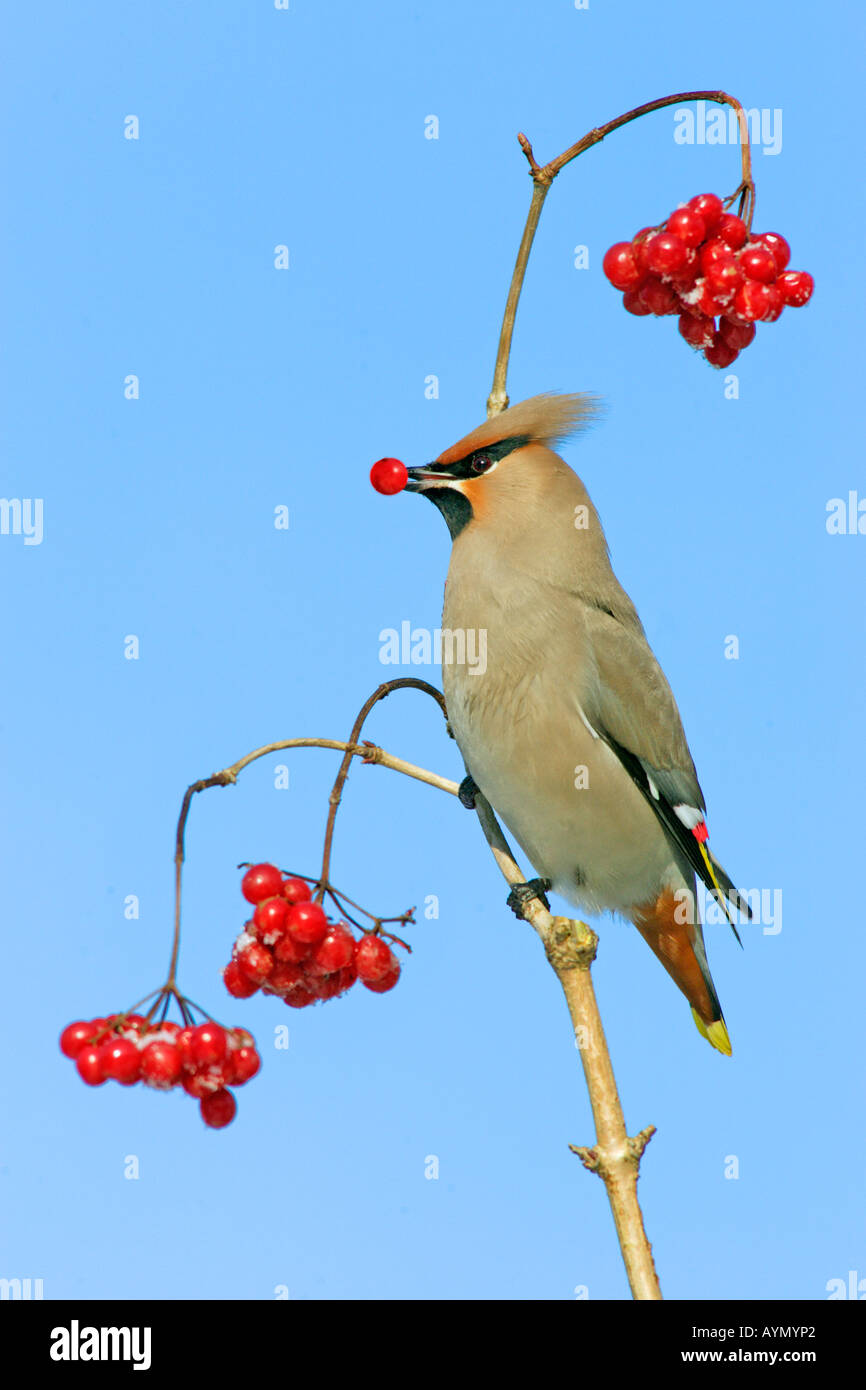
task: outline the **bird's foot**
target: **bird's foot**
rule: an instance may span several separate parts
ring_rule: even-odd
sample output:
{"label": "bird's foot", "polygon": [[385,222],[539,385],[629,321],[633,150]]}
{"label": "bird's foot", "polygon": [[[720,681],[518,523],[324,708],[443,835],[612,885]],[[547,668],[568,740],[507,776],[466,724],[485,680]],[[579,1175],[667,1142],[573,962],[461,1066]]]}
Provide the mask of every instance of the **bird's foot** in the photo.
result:
{"label": "bird's foot", "polygon": [[458,798],[462,806],[469,810],[475,810],[475,799],[476,795],[480,790],[471,775],[467,775],[462,781],[458,789]]}
{"label": "bird's foot", "polygon": [[550,905],[545,893],[552,887],[551,880],[544,878],[535,878],[522,884],[514,885],[511,889],[506,900],[508,905],[519,919],[525,919],[525,907],[532,899],[538,899],[549,912]]}

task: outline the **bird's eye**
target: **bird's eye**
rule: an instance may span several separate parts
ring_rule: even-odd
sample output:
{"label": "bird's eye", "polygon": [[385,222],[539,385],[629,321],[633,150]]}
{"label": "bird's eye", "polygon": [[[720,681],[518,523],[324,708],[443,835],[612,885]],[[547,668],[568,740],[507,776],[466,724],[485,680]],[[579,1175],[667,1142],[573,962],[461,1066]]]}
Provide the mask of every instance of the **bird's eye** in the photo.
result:
{"label": "bird's eye", "polygon": [[471,464],[472,473],[484,473],[491,465],[491,460],[488,455],[481,454],[473,457]]}

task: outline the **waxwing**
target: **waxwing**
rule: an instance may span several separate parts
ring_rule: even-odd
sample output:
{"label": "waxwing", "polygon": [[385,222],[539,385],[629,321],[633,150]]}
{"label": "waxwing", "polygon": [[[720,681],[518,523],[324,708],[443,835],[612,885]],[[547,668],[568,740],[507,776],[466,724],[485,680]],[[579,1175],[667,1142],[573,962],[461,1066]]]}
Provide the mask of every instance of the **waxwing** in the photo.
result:
{"label": "waxwing", "polygon": [[[647,640],[634,606],[613,573],[602,525],[582,481],[553,449],[557,442],[589,422],[598,409],[593,396],[544,394],[525,401],[486,421],[429,464],[409,470],[408,489],[428,497],[442,513],[453,539],[443,612],[443,683],[449,721],[468,771],[462,799],[480,788],[539,874],[529,893],[550,886],[585,913],[615,912],[633,922],[688,1000],[698,1029],[716,1049],[729,1055],[731,1046],[707,959],[695,893],[695,875],[721,904],[736,933],[733,911],[749,908],[708,848],[705,804],[673,694]],[[466,661],[467,633],[476,659]]]}

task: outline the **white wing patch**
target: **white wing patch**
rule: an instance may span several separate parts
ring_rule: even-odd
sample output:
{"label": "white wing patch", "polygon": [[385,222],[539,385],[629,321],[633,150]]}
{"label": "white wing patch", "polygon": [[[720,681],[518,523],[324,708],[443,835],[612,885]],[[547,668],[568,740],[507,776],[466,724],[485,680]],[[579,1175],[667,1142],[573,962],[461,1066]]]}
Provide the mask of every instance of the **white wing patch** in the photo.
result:
{"label": "white wing patch", "polygon": [[578,704],[578,712],[584,725],[594,739],[599,740],[599,735],[589,722],[582,708]]}
{"label": "white wing patch", "polygon": [[704,813],[700,809],[684,804],[680,804],[673,807],[673,809],[678,818],[688,830],[693,830],[698,826],[703,823],[704,817]]}

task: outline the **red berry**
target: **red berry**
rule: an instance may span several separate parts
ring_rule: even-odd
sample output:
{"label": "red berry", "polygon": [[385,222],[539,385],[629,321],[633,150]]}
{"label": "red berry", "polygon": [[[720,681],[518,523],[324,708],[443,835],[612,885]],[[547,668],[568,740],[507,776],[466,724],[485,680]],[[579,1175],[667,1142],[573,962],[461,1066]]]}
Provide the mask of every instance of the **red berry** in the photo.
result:
{"label": "red berry", "polygon": [[754,323],[744,325],[734,322],[723,316],[719,322],[718,333],[728,346],[739,351],[750,345],[756,334],[756,328]]}
{"label": "red berry", "polygon": [[282,876],[279,869],[272,864],[262,863],[253,866],[247,870],[242,880],[241,887],[242,894],[250,903],[257,904],[267,898],[280,893],[282,888]]}
{"label": "red berry", "polygon": [[312,890],[305,880],[297,877],[290,877],[283,881],[282,890],[282,895],[290,905],[298,902],[309,901],[312,896]]}
{"label": "red berry", "polygon": [[730,365],[739,355],[738,349],[731,346],[722,338],[720,334],[716,333],[711,344],[705,347],[704,352],[705,359],[715,368],[724,368]]}
{"label": "red berry", "polygon": [[666,230],[678,236],[687,247],[697,247],[703,241],[707,231],[706,223],[698,211],[689,206],[676,209],[667,219]]}
{"label": "red berry", "polygon": [[679,237],[669,232],[660,232],[648,240],[646,248],[646,258],[648,269],[660,275],[672,275],[682,270],[687,264],[687,247]]}
{"label": "red berry", "polygon": [[678,311],[678,302],[676,294],[672,288],[657,277],[650,276],[641,287],[639,293],[644,303],[652,314],[659,316],[667,315]]}
{"label": "red berry", "polygon": [[690,345],[697,348],[704,348],[712,342],[714,330],[714,323],[712,319],[704,316],[700,318],[685,313],[680,315],[679,322],[679,332]]}
{"label": "red berry", "polygon": [[190,1072],[186,1070],[181,1077],[181,1085],[186,1093],[197,1099],[201,1099],[226,1085],[229,1072],[229,1068],[227,1064],[223,1067],[210,1070]]}
{"label": "red berry", "polygon": [[65,1056],[71,1059],[75,1059],[96,1031],[92,1022],[78,1021],[67,1026],[60,1035],[60,1049]]}
{"label": "red berry", "polygon": [[262,1060],[254,1046],[244,1046],[233,1050],[229,1057],[229,1085],[243,1085],[259,1072]]}
{"label": "red berry", "polygon": [[278,964],[289,963],[301,963],[307,959],[312,949],[311,944],[298,941],[287,931],[277,942],[274,948],[273,953],[275,960]]}
{"label": "red berry", "polygon": [[200,1104],[201,1115],[206,1125],[217,1129],[227,1126],[234,1118],[237,1108],[236,1100],[227,1089],[221,1089],[211,1094],[202,1098]]}
{"label": "red berry", "polygon": [[636,316],[648,316],[651,312],[642,299],[640,288],[633,288],[624,292],[623,299],[623,305],[626,310]]}
{"label": "red berry", "polygon": [[720,237],[713,237],[702,246],[699,253],[699,258],[702,271],[706,274],[710,266],[717,261],[721,260],[727,262],[734,254],[730,246]]}
{"label": "red berry", "polygon": [[312,902],[299,902],[290,907],[287,918],[287,930],[296,941],[309,945],[321,941],[328,929],[328,921],[325,913],[320,904]]}
{"label": "red berry", "polygon": [[189,1046],[189,1050],[196,1067],[203,1068],[221,1064],[225,1059],[228,1047],[226,1034],[222,1027],[212,1021],[207,1021],[193,1029]]}
{"label": "red berry", "polygon": [[170,1089],[180,1079],[182,1068],[181,1054],[174,1043],[154,1041],[148,1044],[141,1052],[141,1079],[146,1085],[158,1089]]}
{"label": "red berry", "polygon": [[236,962],[239,970],[247,979],[258,984],[268,977],[274,967],[274,961],[270,951],[264,946],[253,940],[238,952]]}
{"label": "red berry", "polygon": [[747,321],[753,321],[763,318],[771,304],[770,287],[758,281],[747,279],[737,291],[734,301],[734,309],[737,315]]}
{"label": "red berry", "polygon": [[356,963],[354,960],[338,972],[340,983],[340,993],[343,993],[353,986],[358,978],[358,973]]}
{"label": "red berry", "polygon": [[715,230],[715,236],[721,238],[732,250],[739,250],[745,243],[748,235],[748,231],[744,222],[736,215],[729,213],[723,213]]}
{"label": "red berry", "polygon": [[231,960],[223,970],[223,979],[228,992],[235,998],[247,998],[256,993],[259,987],[257,983],[244,975],[239,966],[237,960]]}
{"label": "red berry", "polygon": [[632,244],[628,242],[619,242],[610,247],[604,256],[602,266],[604,273],[615,288],[623,291],[631,288],[638,284],[642,277],[642,272],[636,261]]}
{"label": "red berry", "polygon": [[777,284],[785,304],[795,307],[801,307],[807,303],[811,297],[814,287],[813,277],[807,272],[799,271],[786,271],[778,277]]}
{"label": "red berry", "polygon": [[104,1084],[106,1080],[101,1046],[95,1046],[88,1044],[79,1051],[75,1059],[78,1072],[84,1082],[92,1086],[98,1086]]}
{"label": "red berry", "polygon": [[361,980],[365,987],[373,992],[380,993],[386,992],[393,988],[399,980],[401,969],[399,962],[395,959],[394,969],[377,981],[373,981]]}
{"label": "red berry", "polygon": [[674,286],[679,290],[691,288],[700,273],[700,263],[697,251],[693,248],[686,248],[686,258],[681,268],[677,271],[671,273],[670,279]]}
{"label": "red berry", "polygon": [[396,957],[386,942],[379,936],[368,932],[358,944],[355,955],[358,976],[363,982],[379,980],[392,971],[396,961]]}
{"label": "red berry", "polygon": [[381,459],[374,463],[370,471],[370,480],[375,490],[384,495],[394,495],[405,488],[408,478],[408,469],[399,459],[387,457]]}
{"label": "red berry", "polygon": [[194,1026],[187,1026],[180,1031],[175,1041],[183,1067],[191,1069],[196,1065],[192,1049],[192,1040],[195,1030]]}
{"label": "red berry", "polygon": [[321,973],[330,973],[341,969],[353,960],[355,948],[355,940],[351,933],[339,923],[329,928],[312,953],[312,961]]}
{"label": "red berry", "polygon": [[126,1085],[134,1084],[139,1078],[141,1058],[140,1050],[132,1041],[119,1037],[109,1039],[100,1045],[99,1051],[105,1077]]}
{"label": "red berry", "polygon": [[631,245],[635,262],[642,275],[646,275],[648,268],[646,262],[646,244],[650,237],[655,234],[658,228],[646,227],[638,232],[633,239]]}
{"label": "red berry", "polygon": [[267,899],[257,904],[252,918],[253,930],[258,937],[266,941],[275,940],[285,929],[287,915],[289,910],[289,906],[284,897],[280,896]]}
{"label": "red berry", "polygon": [[324,1001],[336,997],[341,991],[341,970],[321,975],[310,982],[310,987],[318,999]]}
{"label": "red berry", "polygon": [[764,245],[769,249],[774,258],[777,273],[784,272],[790,260],[790,247],[785,238],[779,234],[767,231],[752,238],[753,241]]}
{"label": "red berry", "polygon": [[723,202],[716,194],[700,194],[688,200],[688,207],[700,215],[704,222],[708,233],[714,231],[723,214]]}
{"label": "red berry", "polygon": [[284,1002],[288,1005],[294,1008],[301,1008],[306,1007],[316,1002],[317,997],[313,990],[304,986],[299,986],[284,996]]}
{"label": "red berry", "polygon": [[744,279],[743,272],[734,254],[729,251],[726,256],[720,255],[709,261],[705,269],[705,274],[707,285],[712,293],[720,298],[725,299],[733,295]]}
{"label": "red berry", "polygon": [[305,980],[306,976],[300,964],[289,962],[277,963],[265,983],[265,992],[283,994],[294,988]]}
{"label": "red berry", "polygon": [[699,279],[692,290],[688,292],[686,296],[681,296],[681,301],[686,311],[694,316],[714,318],[722,311],[723,304],[717,299],[710,286],[708,279]]}
{"label": "red berry", "polygon": [[759,243],[750,242],[740,251],[738,259],[741,270],[746,277],[766,283],[771,283],[776,279],[777,271],[775,259],[769,248]]}

